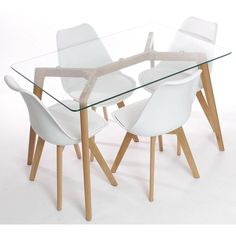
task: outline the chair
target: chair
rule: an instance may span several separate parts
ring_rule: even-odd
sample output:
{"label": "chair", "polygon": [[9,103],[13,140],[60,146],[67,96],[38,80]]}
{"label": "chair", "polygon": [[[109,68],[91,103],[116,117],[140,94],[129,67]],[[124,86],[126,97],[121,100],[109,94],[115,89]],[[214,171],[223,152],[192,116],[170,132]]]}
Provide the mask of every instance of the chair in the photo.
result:
{"label": "chair", "polygon": [[[21,88],[11,76],[5,76],[4,79],[8,86],[21,94],[28,108],[31,126],[38,136],[38,139],[30,175],[30,180],[34,182],[37,171],[41,156],[45,141],[57,145],[57,209],[62,210],[62,154],[64,146],[69,145],[77,144],[81,141],[80,120],[80,116],[79,112],[72,112],[60,104],[56,104],[47,108],[43,104],[35,95]],[[103,157],[92,138],[89,138],[89,146],[91,151],[94,155],[103,171],[112,185],[116,187],[117,183]],[[89,123],[89,137],[93,136],[103,129],[106,125],[106,121],[95,112],[91,110],[88,111]],[[71,100],[67,100],[62,102],[74,108],[78,107],[78,103]]]}
{"label": "chair", "polygon": [[[217,24],[213,22],[206,21],[195,17],[188,17],[182,24],[177,32],[175,37],[169,50],[175,52],[181,51],[188,52],[205,52],[207,57],[211,59],[214,54],[214,47],[209,47],[209,43],[210,44],[214,45],[216,41],[217,29]],[[224,146],[217,113],[214,96],[212,88],[211,83],[207,86],[208,91],[204,88],[206,96],[204,96],[202,92],[203,86],[200,79],[196,95],[201,106],[214,132],[215,132],[219,148],[222,152],[224,150]],[[168,70],[170,75],[171,71],[176,72],[187,68],[196,64],[192,62],[182,61],[162,61],[153,68],[149,72],[148,70],[139,77],[140,84],[144,84],[152,81],[157,78],[156,76],[152,78],[150,75],[154,73],[158,74],[163,72],[163,70]],[[165,81],[161,81],[144,87],[149,92],[153,93],[160,84]],[[212,63],[208,63],[209,67],[210,73],[212,69]],[[199,69],[197,67],[190,70],[192,72],[193,72]],[[179,143],[178,144],[178,154],[180,154]],[[170,77],[169,80],[175,79],[175,77]],[[187,38],[186,35],[192,36]]]}
{"label": "chair", "polygon": [[[127,131],[124,139],[111,169],[113,173],[116,171],[128,147],[133,135],[144,136],[150,137],[150,179],[149,200],[153,202],[154,190],[154,180],[155,144],[156,136],[166,134],[176,134],[179,140],[194,178],[199,178],[199,174],[186,138],[182,125],[186,122],[190,115],[192,102],[194,101],[197,84],[200,78],[201,70],[199,70],[191,75],[186,73],[185,74],[185,79],[180,79],[176,78],[176,80],[169,81],[160,85],[158,89],[152,94],[150,98],[124,107],[114,112],[113,116],[115,120],[121,127]],[[177,78],[180,75],[176,75]]]}
{"label": "chair", "polygon": [[[103,44],[102,40],[98,36],[94,29],[88,24],[84,23],[75,27],[57,31],[57,40],[58,54],[59,66],[64,67],[90,68],[102,66],[113,62],[111,57]],[[94,91],[91,95],[90,102],[103,100],[110,96],[124,92],[135,88],[136,84],[134,80],[120,71],[117,71],[112,73],[99,77],[93,90]],[[61,78],[64,90],[73,98],[78,98],[80,95],[85,85],[86,80],[82,78]],[[120,107],[124,106],[123,100],[129,97],[132,93],[128,93],[102,103],[95,105],[95,109],[102,106],[104,113],[104,118],[108,120],[106,106],[117,104]]]}

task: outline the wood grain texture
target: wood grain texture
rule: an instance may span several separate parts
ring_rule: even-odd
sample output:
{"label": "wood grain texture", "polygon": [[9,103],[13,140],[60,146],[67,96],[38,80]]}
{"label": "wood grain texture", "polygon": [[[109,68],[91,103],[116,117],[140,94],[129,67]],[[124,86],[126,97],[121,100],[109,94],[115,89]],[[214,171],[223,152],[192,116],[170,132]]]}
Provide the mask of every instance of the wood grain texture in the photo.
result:
{"label": "wood grain texture", "polygon": [[42,153],[45,141],[40,137],[38,137],[38,139],[35,152],[33,162],[31,169],[30,178],[28,178],[32,181],[36,180],[35,179],[38,168]]}
{"label": "wood grain texture", "polygon": [[114,162],[112,167],[111,169],[112,173],[115,173],[117,170],[124,155],[133,137],[133,135],[132,134],[127,132],[122,143],[117,155]]}
{"label": "wood grain texture", "polygon": [[107,164],[98,148],[93,139],[89,139],[89,146],[91,151],[94,155],[98,163],[106,176],[111,184],[111,185],[116,186],[118,185],[112,173]]}
{"label": "wood grain texture", "polygon": [[150,180],[149,193],[149,201],[153,201],[154,199],[154,184],[155,174],[154,176],[155,168],[155,147],[156,137],[150,137],[150,178],[149,182]]}

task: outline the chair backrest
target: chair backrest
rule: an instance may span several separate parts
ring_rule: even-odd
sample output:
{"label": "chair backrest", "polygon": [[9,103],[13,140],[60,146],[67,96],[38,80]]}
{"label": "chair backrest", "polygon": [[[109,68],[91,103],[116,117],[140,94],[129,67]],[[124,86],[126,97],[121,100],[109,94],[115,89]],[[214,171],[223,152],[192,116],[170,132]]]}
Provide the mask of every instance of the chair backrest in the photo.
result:
{"label": "chair backrest", "polygon": [[[204,52],[208,59],[212,58],[214,54],[214,45],[216,41],[217,31],[217,23],[203,20],[192,16],[186,19],[181,25],[178,30],[172,43],[169,49],[171,51],[200,52]],[[174,66],[181,66],[181,63],[177,62],[173,62],[169,65]],[[169,62],[161,62],[160,65],[164,66],[164,65],[168,66]],[[212,62],[209,66],[210,72],[212,68]],[[187,64],[182,64],[183,68]],[[186,38],[186,35],[191,36]]]}
{"label": "chair backrest", "polygon": [[6,75],[4,79],[6,83],[9,87],[10,88],[15,91],[20,92],[27,106],[29,114],[31,126],[36,133],[43,139],[51,143],[56,144],[62,144],[66,142],[72,142],[70,141],[75,139],[74,138],[68,135],[65,131],[60,125],[54,118],[49,111],[38,98],[32,93],[26,90],[22,89],[16,81],[10,76]]}
{"label": "chair backrest", "polygon": [[[76,67],[87,68],[96,67],[113,62],[110,56],[102,42],[99,38],[95,31],[90,25],[85,23],[72,28],[61,30],[57,32],[57,40],[58,54],[59,66],[64,67]],[[86,81],[82,79],[70,78],[62,78],[62,83],[65,90],[70,93],[73,87],[75,91],[77,87],[81,89],[85,82]]]}
{"label": "chair backrest", "polygon": [[182,126],[186,122],[190,115],[191,111],[192,101],[193,103],[196,93],[197,85],[200,79],[201,70],[199,70],[183,79],[179,80],[172,80],[162,84],[152,95],[149,99],[140,115],[137,119],[132,128],[129,129],[129,131],[139,135],[148,136],[155,136],[167,133],[176,129]]}
{"label": "chair backrest", "polygon": [[185,33],[209,42],[215,44],[216,40],[217,32],[217,27],[218,29],[217,23],[204,20],[191,16],[192,17],[188,17],[181,25],[179,29],[180,32],[184,32]]}

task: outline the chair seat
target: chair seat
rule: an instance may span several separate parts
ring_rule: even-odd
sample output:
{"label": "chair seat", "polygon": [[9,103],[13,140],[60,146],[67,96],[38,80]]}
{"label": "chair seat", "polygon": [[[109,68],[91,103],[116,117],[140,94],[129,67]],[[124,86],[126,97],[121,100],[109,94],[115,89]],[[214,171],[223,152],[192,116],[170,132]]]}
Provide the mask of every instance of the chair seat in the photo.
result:
{"label": "chair seat", "polygon": [[[89,98],[88,103],[91,104],[96,103],[96,102],[105,100],[118,94],[134,89],[136,85],[135,81],[130,77],[120,72],[115,72],[99,77],[97,81]],[[124,100],[130,96],[132,92],[128,93],[125,93],[125,94],[103,102],[96,105],[94,105],[98,107],[103,106],[107,106],[116,104],[119,102]],[[75,90],[72,88],[70,93],[69,94],[71,97],[78,101],[86,82],[84,79],[83,86],[81,86]]]}
{"label": "chair seat", "polygon": [[115,121],[117,121],[120,126],[126,130],[129,131],[133,126],[142,112],[148,100],[149,99],[147,99],[137,102],[130,105],[126,105],[126,106],[119,109],[112,113],[112,115]]}
{"label": "chair seat", "polygon": [[[58,103],[49,107],[48,108],[50,112],[55,118],[60,125],[66,132],[66,133],[72,137],[75,141],[74,143],[77,143],[81,141],[81,137],[80,118],[80,112],[73,112],[69,110],[69,109]],[[89,126],[88,124],[89,132],[89,137],[93,136],[103,129],[107,124],[107,122],[99,115],[95,112],[90,109],[87,110],[88,114],[88,120]],[[79,103],[71,100],[65,100],[61,102],[72,109],[78,109],[79,107]]]}
{"label": "chair seat", "polygon": [[[182,62],[164,62],[159,64],[155,67],[142,72],[139,76],[139,83],[142,85],[146,84],[153,81],[163,78],[173,73],[173,74],[179,71],[181,71],[189,67],[194,66],[195,62],[186,62],[180,61]],[[161,80],[149,85],[144,87],[144,89],[151,93],[153,93],[159,86],[165,82],[175,80],[179,80],[183,79],[187,77],[192,73],[196,72],[197,69],[192,69],[185,71],[187,72],[180,73],[165,79]],[[200,79],[199,82],[197,86],[197,91],[201,90],[202,88],[202,83]]]}

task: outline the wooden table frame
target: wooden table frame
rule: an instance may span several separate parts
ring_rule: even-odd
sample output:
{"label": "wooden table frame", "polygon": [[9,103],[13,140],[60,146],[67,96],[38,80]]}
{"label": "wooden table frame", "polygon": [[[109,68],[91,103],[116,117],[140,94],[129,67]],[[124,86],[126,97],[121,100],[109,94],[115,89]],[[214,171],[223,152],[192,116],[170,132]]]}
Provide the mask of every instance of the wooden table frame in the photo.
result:
{"label": "wooden table frame", "polygon": [[[152,67],[155,61],[193,61],[197,63],[204,61],[207,61],[205,55],[201,53],[168,52],[158,52],[154,50],[153,43],[153,33],[150,31],[145,47],[144,52],[125,58],[123,58],[115,62],[96,68],[89,69],[87,68],[63,68],[59,67],[53,68],[35,68],[35,77],[34,79],[35,83],[33,91],[36,96],[40,99],[42,98],[42,90],[45,78],[46,77],[84,77],[87,81],[86,85],[79,99],[80,107],[85,108],[85,109],[80,110],[80,114],[82,147],[83,171],[84,179],[85,205],[86,219],[90,221],[92,217],[91,198],[90,171],[89,144],[88,125],[87,102],[97,78],[106,74],[146,61],[150,61]],[[223,152],[224,147],[215,101],[208,67],[208,63],[198,65],[201,70],[202,68],[202,81],[206,99],[204,97],[202,93],[198,93],[197,96],[210,123],[216,136],[219,148]],[[32,128],[30,128],[28,155],[28,163],[30,166],[34,154],[36,135]]]}

